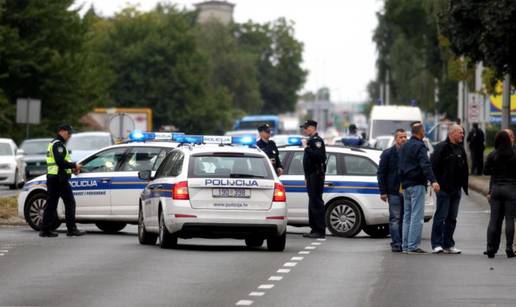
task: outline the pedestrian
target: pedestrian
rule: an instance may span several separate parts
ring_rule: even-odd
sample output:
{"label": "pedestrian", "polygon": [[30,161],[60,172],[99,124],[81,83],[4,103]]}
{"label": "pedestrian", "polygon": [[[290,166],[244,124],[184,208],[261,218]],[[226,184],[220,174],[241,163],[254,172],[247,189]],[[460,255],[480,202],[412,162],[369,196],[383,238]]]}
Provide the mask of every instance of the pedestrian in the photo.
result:
{"label": "pedestrian", "polygon": [[479,176],[483,174],[484,155],[485,145],[484,146],[485,139],[485,135],[483,131],[479,127],[477,123],[474,123],[472,129],[469,133],[467,137],[467,142],[468,142],[471,155],[472,166],[471,167],[471,174],[474,175],[479,175]]}
{"label": "pedestrian", "polygon": [[311,228],[311,232],[303,235],[304,237],[315,238],[324,238],[326,230],[325,215],[325,209],[324,202],[322,197],[324,185],[326,166],[326,157],[325,144],[323,140],[317,133],[317,122],[313,120],[308,120],[300,127],[304,129],[304,134],[310,138],[303,142],[304,151],[303,166],[308,194],[309,200],[308,208],[309,214],[309,224]]}
{"label": "pedestrian", "polygon": [[283,173],[283,167],[281,163],[281,160],[279,156],[279,151],[274,141],[270,140],[271,134],[271,129],[268,124],[264,124],[257,128],[259,133],[260,138],[257,142],[257,146],[264,152],[266,153],[272,164],[278,176],[281,176]]}
{"label": "pedestrian", "polygon": [[391,147],[383,151],[380,157],[380,161],[377,174],[381,200],[385,202],[388,201],[389,209],[389,228],[391,240],[391,252],[402,252],[402,232],[403,210],[403,196],[400,188],[399,167],[398,169],[399,151],[401,146],[407,142],[407,132],[403,129],[397,129],[395,132],[395,144]]}
{"label": "pedestrian", "polygon": [[355,124],[351,124],[348,129],[348,133],[342,138],[342,141],[343,145],[353,147],[359,147],[363,145],[364,145],[364,138],[360,135],[357,132],[357,128]]}
{"label": "pedestrian", "polygon": [[425,134],[424,127],[421,122],[416,122],[411,125],[411,137],[406,144],[402,146],[399,152],[399,169],[400,179],[403,191],[404,207],[402,233],[402,251],[411,254],[426,254],[427,252],[420,248],[421,236],[424,219],[424,208],[427,183],[431,182],[433,190],[438,193],[440,187],[435,178],[428,155],[428,150],[423,141]]}
{"label": "pedestrian", "polygon": [[487,248],[485,253],[490,258],[494,258],[499,248],[503,220],[505,216],[506,248],[506,253],[507,257],[511,258],[515,256],[513,249],[514,229],[514,220],[516,213],[516,153],[513,147],[510,135],[504,130],[497,133],[495,137],[495,150],[488,155],[484,171],[484,174],[491,175],[490,182],[490,191],[488,195],[489,203],[491,208],[490,213],[490,218],[487,231]]}
{"label": "pedestrian", "polygon": [[431,159],[432,167],[438,183],[440,187],[440,191],[436,193],[436,211],[433,218],[433,222],[431,240],[432,249],[433,253],[461,254],[461,250],[457,249],[453,237],[457,222],[457,218],[461,196],[461,189],[468,195],[468,168],[466,152],[461,144],[464,138],[463,130],[461,126],[457,124],[450,125],[447,139],[435,146]]}
{"label": "pedestrian", "polygon": [[69,181],[73,170],[78,174],[82,165],[72,162],[70,154],[65,144],[71,136],[73,131],[72,127],[68,124],[63,124],[58,127],[57,135],[50,143],[47,150],[47,179],[46,183],[47,187],[47,204],[44,211],[42,223],[41,222],[39,236],[44,237],[56,237],[59,235],[50,228],[55,224],[57,216],[57,207],[59,198],[62,198],[65,206],[65,216],[68,236],[80,236],[85,234],[85,232],[77,229],[75,221],[75,207],[76,205],[74,197]]}

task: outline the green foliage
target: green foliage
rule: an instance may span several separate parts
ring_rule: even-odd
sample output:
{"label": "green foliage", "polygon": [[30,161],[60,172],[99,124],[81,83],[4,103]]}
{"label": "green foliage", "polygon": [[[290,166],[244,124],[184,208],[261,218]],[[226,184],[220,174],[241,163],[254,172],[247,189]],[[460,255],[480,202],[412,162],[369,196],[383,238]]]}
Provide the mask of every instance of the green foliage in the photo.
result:
{"label": "green foliage", "polygon": [[516,84],[516,43],[516,2],[512,0],[455,0],[449,2],[448,8],[440,16],[440,25],[443,33],[450,41],[451,49],[458,55],[463,55],[475,62],[483,61],[484,65],[494,68],[500,80],[505,72],[510,74],[514,83]]}

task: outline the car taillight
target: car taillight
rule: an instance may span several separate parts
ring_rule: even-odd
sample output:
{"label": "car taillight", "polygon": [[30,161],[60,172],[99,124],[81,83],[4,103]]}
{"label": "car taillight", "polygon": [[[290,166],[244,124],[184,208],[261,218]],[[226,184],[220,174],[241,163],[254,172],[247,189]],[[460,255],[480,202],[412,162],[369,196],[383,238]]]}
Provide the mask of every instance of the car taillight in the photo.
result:
{"label": "car taillight", "polygon": [[175,200],[189,200],[188,183],[185,181],[177,183],[173,186],[172,197]]}
{"label": "car taillight", "polygon": [[275,183],[275,185],[273,197],[273,202],[286,202],[286,195],[284,185],[279,183]]}

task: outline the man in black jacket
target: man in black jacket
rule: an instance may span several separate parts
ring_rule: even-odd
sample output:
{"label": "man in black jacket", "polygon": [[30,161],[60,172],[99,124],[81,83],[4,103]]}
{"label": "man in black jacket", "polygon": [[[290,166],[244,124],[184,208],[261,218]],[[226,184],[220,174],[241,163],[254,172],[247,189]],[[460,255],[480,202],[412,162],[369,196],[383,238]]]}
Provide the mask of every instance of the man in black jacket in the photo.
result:
{"label": "man in black jacket", "polygon": [[279,156],[279,151],[275,142],[270,140],[271,134],[271,129],[268,124],[264,124],[257,128],[261,139],[256,142],[257,146],[265,153],[266,153],[272,164],[278,176],[281,176],[283,173],[283,167],[281,163],[281,160]]}
{"label": "man in black jacket", "polygon": [[455,124],[449,128],[448,138],[436,146],[432,155],[431,159],[433,170],[441,189],[436,195],[437,202],[436,207],[436,211],[434,215],[431,240],[433,253],[461,254],[461,250],[455,248],[455,243],[453,236],[456,225],[460,199],[461,197],[461,188],[468,195],[468,170],[467,157],[464,148],[460,145],[464,138],[463,128],[459,125]]}
{"label": "man in black jacket", "polygon": [[391,147],[383,151],[381,155],[377,175],[380,192],[380,196],[383,202],[388,201],[389,207],[389,228],[391,239],[391,248],[392,252],[402,252],[402,231],[403,195],[401,194],[398,163],[399,157],[399,151],[402,145],[406,143],[407,139],[407,132],[403,129],[397,129],[395,133],[395,144]]}
{"label": "man in black jacket", "polygon": [[467,137],[467,141],[469,145],[471,156],[472,163],[471,170],[471,175],[483,175],[484,156],[484,152],[485,146],[484,147],[485,137],[484,132],[479,128],[477,123],[474,123],[472,129],[469,133]]}
{"label": "man in black jacket", "polygon": [[404,205],[402,250],[410,254],[425,254],[428,253],[419,247],[424,219],[424,208],[427,183],[430,181],[435,192],[439,191],[439,185],[436,181],[428,155],[428,149],[423,141],[425,133],[422,123],[416,122],[411,125],[412,138],[400,149],[399,156],[399,171],[401,183],[403,189]]}

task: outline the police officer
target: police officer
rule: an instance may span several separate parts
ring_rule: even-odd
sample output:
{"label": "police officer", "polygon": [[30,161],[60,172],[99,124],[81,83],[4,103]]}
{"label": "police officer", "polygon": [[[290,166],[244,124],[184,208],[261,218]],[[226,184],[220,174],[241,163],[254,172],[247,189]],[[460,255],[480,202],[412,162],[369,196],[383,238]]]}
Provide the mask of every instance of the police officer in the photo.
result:
{"label": "police officer", "polygon": [[257,141],[257,145],[260,149],[266,153],[270,160],[278,176],[281,176],[283,173],[283,167],[279,156],[279,152],[277,147],[274,141],[270,140],[271,134],[271,128],[267,123],[258,127],[258,131],[261,139]]}
{"label": "police officer", "polygon": [[75,221],[75,199],[69,181],[73,169],[77,175],[81,170],[81,165],[71,162],[71,157],[65,145],[71,136],[73,130],[71,126],[67,124],[63,124],[59,126],[56,138],[49,144],[47,152],[47,203],[40,228],[39,236],[44,237],[57,237],[58,233],[51,230],[56,221],[57,215],[57,207],[59,198],[62,198],[65,206],[65,216],[68,236],[83,236],[85,232],[77,229]]}
{"label": "police officer", "polygon": [[313,120],[307,120],[304,124],[300,126],[304,130],[304,134],[309,137],[308,141],[303,143],[304,151],[303,166],[305,175],[305,179],[309,198],[309,224],[311,228],[311,233],[302,235],[305,237],[314,238],[324,238],[326,229],[325,220],[325,209],[322,197],[324,185],[326,166],[326,154],[324,141],[317,133],[317,122]]}
{"label": "police officer", "polygon": [[349,126],[349,132],[342,139],[342,143],[346,146],[355,147],[359,147],[363,146],[365,142],[363,137],[357,133],[357,127],[354,123]]}

